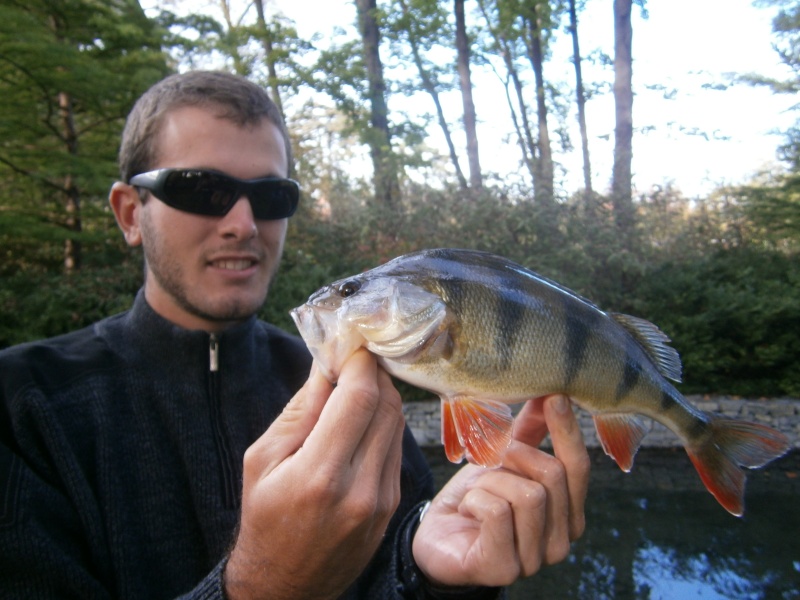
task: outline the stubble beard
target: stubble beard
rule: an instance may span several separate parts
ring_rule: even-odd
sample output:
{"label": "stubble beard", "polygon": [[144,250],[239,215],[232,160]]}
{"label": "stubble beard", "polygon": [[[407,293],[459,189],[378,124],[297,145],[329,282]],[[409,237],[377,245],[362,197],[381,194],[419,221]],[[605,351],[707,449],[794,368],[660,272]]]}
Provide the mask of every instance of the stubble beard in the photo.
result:
{"label": "stubble beard", "polygon": [[216,302],[204,297],[201,290],[193,291],[186,282],[183,268],[179,262],[171,259],[169,251],[162,243],[158,235],[149,227],[149,223],[142,222],[143,229],[150,229],[148,237],[152,244],[144,244],[145,274],[145,284],[150,276],[164,293],[170,297],[175,304],[187,313],[209,322],[225,324],[244,321],[257,313],[263,305],[277,273],[280,256],[276,257],[266,284],[261,294],[254,298],[250,299],[232,294]]}
{"label": "stubble beard", "polygon": [[265,302],[270,288],[276,276],[277,269],[273,268],[262,294],[254,299],[247,299],[232,295],[215,302],[199,297],[197,291],[193,297],[188,285],[184,284],[183,271],[179,264],[162,256],[154,259],[145,252],[146,271],[158,286],[183,310],[189,314],[209,322],[218,323],[231,323],[244,321],[258,312]]}

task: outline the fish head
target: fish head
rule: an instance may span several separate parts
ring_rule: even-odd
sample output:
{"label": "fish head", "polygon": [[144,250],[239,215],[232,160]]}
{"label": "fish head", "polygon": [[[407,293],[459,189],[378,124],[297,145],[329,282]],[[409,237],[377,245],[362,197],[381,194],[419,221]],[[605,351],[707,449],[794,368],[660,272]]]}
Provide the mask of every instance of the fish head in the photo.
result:
{"label": "fish head", "polygon": [[294,309],[290,313],[300,333],[327,379],[336,381],[344,363],[359,347],[365,347],[378,356],[397,359],[407,358],[411,360],[437,330],[446,318],[446,306],[439,295],[408,279],[390,276],[376,276],[369,271],[361,275],[341,280],[325,286],[310,296],[306,303]]}

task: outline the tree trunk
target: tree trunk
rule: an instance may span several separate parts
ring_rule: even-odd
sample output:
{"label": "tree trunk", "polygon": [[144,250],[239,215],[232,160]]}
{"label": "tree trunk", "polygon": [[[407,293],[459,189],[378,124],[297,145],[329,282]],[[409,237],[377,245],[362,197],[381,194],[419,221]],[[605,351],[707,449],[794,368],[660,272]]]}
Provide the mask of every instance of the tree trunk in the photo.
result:
{"label": "tree trunk", "polygon": [[370,152],[374,170],[374,183],[376,198],[390,208],[395,208],[399,197],[399,185],[395,161],[392,154],[391,141],[382,64],[379,52],[380,34],[377,22],[375,18],[376,0],[356,0],[359,27],[362,39],[368,78],[368,95],[371,107],[370,118],[370,129],[367,142],[370,147]]}
{"label": "tree trunk", "polygon": [[569,0],[570,25],[573,47],[573,56],[576,78],[576,90],[579,127],[580,131],[583,163],[584,187],[585,194],[589,197],[592,193],[591,169],[585,109],[585,96],[582,77],[577,18],[575,0]]}
{"label": "tree trunk", "polygon": [[470,72],[470,56],[469,43],[466,32],[464,8],[464,0],[454,0],[456,27],[457,66],[463,105],[465,129],[470,176],[470,186],[474,189],[482,189],[482,174],[480,164],[478,142],[476,127],[476,115],[472,92],[472,88]]}
{"label": "tree trunk", "polygon": [[[70,155],[75,157],[78,153],[78,141],[74,121],[72,102],[70,95],[65,92],[59,92],[58,97],[59,112],[63,131],[63,140]],[[68,230],[78,233],[82,230],[82,225],[80,207],[80,193],[72,174],[68,174],[65,178],[63,188],[65,196],[66,226]],[[81,242],[75,237],[70,237],[65,241],[64,252],[64,265],[66,273],[71,273],[79,269],[81,265]]]}
{"label": "tree trunk", "polygon": [[268,82],[270,89],[272,98],[279,110],[281,115],[285,121],[285,116],[280,93],[276,68],[276,63],[273,45],[273,36],[265,20],[263,4],[263,0],[255,0],[255,5],[257,13],[257,23],[262,36],[262,44],[265,54],[265,60],[268,71]]}
{"label": "tree trunk", "polygon": [[226,40],[223,44],[225,49],[233,60],[234,66],[234,72],[239,75],[244,76],[248,75],[248,69],[238,49],[238,44],[239,26],[233,22],[229,0],[220,0],[220,6],[227,28]]}
{"label": "tree trunk", "polygon": [[532,3],[532,14],[527,18],[528,44],[529,58],[534,71],[536,92],[538,128],[538,141],[539,157],[537,168],[539,184],[536,190],[536,200],[546,205],[554,204],[554,171],[548,124],[543,69],[543,55],[541,37],[541,27],[539,22],[538,9],[536,3]]}
{"label": "tree trunk", "polygon": [[632,115],[633,96],[632,87],[632,33],[631,16],[632,0],[614,0],[614,20],[615,46],[614,69],[615,73],[614,88],[615,110],[615,140],[612,185],[612,199],[615,212],[615,219],[623,240],[627,240],[632,233],[634,217],[632,198],[632,136],[633,132]]}
{"label": "tree trunk", "polygon": [[[467,182],[460,165],[458,156],[452,138],[449,126],[446,120],[435,83],[426,69],[425,69],[419,49],[419,42],[413,27],[414,22],[412,17],[407,33],[412,55],[419,74],[424,89],[431,97],[434,103],[437,113],[437,117],[448,147],[450,158],[455,170],[459,185],[462,190],[467,188]],[[409,9],[405,0],[400,0],[400,4],[404,15],[409,15]]]}

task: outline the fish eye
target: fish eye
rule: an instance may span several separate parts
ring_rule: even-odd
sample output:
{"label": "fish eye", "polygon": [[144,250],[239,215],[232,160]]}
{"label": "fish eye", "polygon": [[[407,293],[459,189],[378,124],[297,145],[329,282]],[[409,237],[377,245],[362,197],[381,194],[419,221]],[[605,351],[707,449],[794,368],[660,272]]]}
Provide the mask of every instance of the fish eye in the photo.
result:
{"label": "fish eye", "polygon": [[355,294],[359,291],[361,287],[361,283],[357,280],[350,280],[345,282],[339,287],[338,291],[341,296],[345,298],[349,297]]}

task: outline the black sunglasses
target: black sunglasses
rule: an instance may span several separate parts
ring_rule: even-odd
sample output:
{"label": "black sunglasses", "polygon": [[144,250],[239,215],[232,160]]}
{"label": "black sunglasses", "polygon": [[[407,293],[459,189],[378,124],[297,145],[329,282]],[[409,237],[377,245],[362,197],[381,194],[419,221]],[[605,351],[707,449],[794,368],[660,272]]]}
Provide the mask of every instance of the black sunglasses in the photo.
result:
{"label": "black sunglasses", "polygon": [[175,169],[165,168],[132,176],[128,184],[149,190],[157,198],[169,206],[182,211],[209,216],[225,216],[244,194],[250,201],[255,219],[272,220],[287,218],[295,213],[299,200],[299,184],[290,178],[270,177],[248,180],[241,180],[217,171],[201,169]]}

